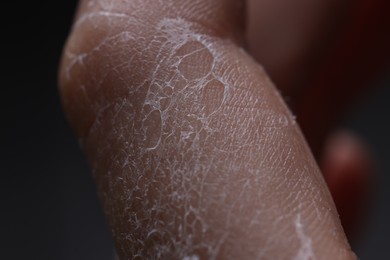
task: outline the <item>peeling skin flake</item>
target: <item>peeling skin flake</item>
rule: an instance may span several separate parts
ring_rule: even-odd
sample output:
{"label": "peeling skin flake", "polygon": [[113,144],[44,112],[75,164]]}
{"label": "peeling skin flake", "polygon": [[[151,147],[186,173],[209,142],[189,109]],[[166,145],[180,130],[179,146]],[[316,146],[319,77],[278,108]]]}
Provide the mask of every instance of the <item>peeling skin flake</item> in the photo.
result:
{"label": "peeling skin flake", "polygon": [[312,242],[311,238],[305,235],[304,230],[304,225],[301,221],[301,216],[302,215],[298,214],[295,220],[295,226],[297,235],[300,240],[301,244],[301,245],[297,254],[294,258],[294,260],[315,260],[316,258],[313,252],[312,246]]}
{"label": "peeling skin flake", "polygon": [[192,255],[190,256],[186,256],[182,259],[185,260],[199,260],[200,258],[196,255]]}

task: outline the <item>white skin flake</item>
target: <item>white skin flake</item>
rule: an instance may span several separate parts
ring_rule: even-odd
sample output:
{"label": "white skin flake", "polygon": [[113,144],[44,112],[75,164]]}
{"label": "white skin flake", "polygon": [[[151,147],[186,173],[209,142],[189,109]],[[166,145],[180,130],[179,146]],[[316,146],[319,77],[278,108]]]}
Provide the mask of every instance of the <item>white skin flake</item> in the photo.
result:
{"label": "white skin flake", "polygon": [[305,235],[304,230],[304,225],[301,221],[301,215],[297,214],[295,221],[295,225],[296,233],[299,239],[301,244],[299,250],[297,254],[294,258],[294,260],[314,260],[316,259],[312,248],[312,242],[311,238]]}
{"label": "white skin flake", "polygon": [[195,255],[190,255],[192,256],[186,256],[181,260],[199,260],[200,259],[199,256]]}

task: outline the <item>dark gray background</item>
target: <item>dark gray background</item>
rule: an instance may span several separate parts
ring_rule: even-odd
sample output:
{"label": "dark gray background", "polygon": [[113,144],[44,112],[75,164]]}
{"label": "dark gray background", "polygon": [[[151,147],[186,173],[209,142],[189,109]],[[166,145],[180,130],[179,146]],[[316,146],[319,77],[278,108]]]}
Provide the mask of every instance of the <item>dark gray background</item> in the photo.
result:
{"label": "dark gray background", "polygon": [[[58,0],[54,1],[31,1],[24,3],[17,2],[3,6],[3,13],[1,25],[1,67],[2,97],[1,108],[0,201],[1,205],[0,218],[0,259],[84,259],[105,260],[113,258],[112,242],[104,220],[89,171],[76,141],[67,125],[61,110],[57,89],[56,75],[61,49],[70,26],[76,0]],[[375,89],[359,107],[351,111],[344,124],[364,137],[372,147],[378,160],[378,172],[376,194],[366,226],[360,240],[354,243],[354,249],[362,259],[379,259],[387,256],[388,247],[387,236],[390,232],[390,209],[387,202],[390,197],[390,162],[389,158],[390,136],[390,73],[385,74],[373,84],[381,87]]]}

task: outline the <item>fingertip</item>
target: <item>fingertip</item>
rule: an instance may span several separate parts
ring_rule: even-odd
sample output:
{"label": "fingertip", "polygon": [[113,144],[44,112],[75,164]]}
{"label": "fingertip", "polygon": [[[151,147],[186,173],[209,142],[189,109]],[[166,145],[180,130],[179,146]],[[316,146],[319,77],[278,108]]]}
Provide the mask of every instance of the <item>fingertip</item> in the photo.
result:
{"label": "fingertip", "polygon": [[350,239],[354,237],[358,231],[359,225],[362,221],[361,216],[363,210],[367,205],[367,200],[374,177],[374,166],[373,157],[367,144],[365,144],[361,138],[350,132],[346,131],[340,131],[335,133],[330,137],[325,145],[325,149],[321,164],[322,164],[323,173],[332,195],[339,213],[342,224],[347,235]]}

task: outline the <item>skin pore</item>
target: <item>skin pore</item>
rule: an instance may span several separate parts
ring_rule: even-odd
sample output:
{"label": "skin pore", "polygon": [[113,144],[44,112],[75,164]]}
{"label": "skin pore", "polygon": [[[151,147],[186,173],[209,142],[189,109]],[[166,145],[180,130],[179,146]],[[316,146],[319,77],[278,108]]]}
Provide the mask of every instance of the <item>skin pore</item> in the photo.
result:
{"label": "skin pore", "polygon": [[60,72],[62,98],[67,115],[79,137],[92,169],[120,259],[355,259],[343,231],[330,193],[293,116],[265,72],[243,48],[243,2],[234,0],[169,0],[165,1],[145,0],[86,0],[81,2],[72,32],[65,49]]}

